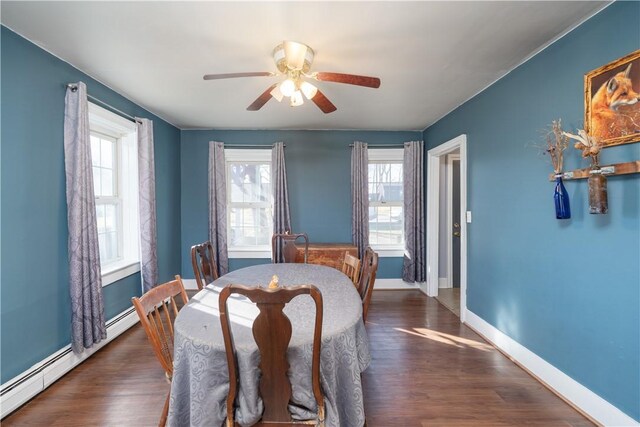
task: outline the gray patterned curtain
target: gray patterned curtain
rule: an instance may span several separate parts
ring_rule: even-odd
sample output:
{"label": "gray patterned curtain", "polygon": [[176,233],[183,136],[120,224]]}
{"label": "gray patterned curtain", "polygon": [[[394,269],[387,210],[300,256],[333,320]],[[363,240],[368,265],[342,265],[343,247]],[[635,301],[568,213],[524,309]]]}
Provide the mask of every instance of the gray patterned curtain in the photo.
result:
{"label": "gray patterned curtain", "polygon": [[364,251],[369,244],[369,222],[368,177],[368,149],[366,143],[356,141],[354,143],[351,155],[351,183],[352,205],[352,243],[358,247],[359,258],[363,259]]}
{"label": "gray patterned curtain", "polygon": [[68,230],[69,234],[68,241],[71,307],[71,344],[74,352],[81,353],[85,348],[89,348],[107,337],[104,309],[94,192],[90,140],[90,133],[86,85],[81,82],[67,89],[65,100],[64,133],[64,145]]}
{"label": "gray patterned curtain", "polygon": [[220,275],[226,274],[228,270],[227,231],[226,204],[226,177],[224,149],[224,143],[211,141],[209,144],[208,188],[209,198],[209,239],[212,245],[215,255],[215,261]]}
{"label": "gray patterned curtain", "polygon": [[[284,142],[278,142],[273,145],[272,152],[272,177],[274,202],[273,223],[273,233],[283,233],[288,230],[291,230],[290,212],[288,195],[284,146]],[[282,260],[281,246],[279,243],[276,247],[276,254],[272,254],[275,260]]]}
{"label": "gray patterned curtain", "polygon": [[137,123],[138,145],[138,162],[139,196],[140,238],[141,268],[143,294],[157,285],[158,277],[157,250],[156,219],[155,176],[153,129],[153,121],[146,119],[136,119]]}
{"label": "gray patterned curtain", "polygon": [[425,234],[424,191],[423,145],[423,141],[413,141],[404,143],[403,177],[404,209],[405,255],[404,254],[402,279],[407,282],[424,282],[426,278],[426,255]]}

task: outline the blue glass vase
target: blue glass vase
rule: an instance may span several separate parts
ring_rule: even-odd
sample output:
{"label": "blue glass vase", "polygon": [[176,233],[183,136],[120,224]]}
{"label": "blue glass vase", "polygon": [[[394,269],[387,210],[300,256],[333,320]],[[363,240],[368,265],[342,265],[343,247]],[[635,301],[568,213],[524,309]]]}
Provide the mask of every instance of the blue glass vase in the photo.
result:
{"label": "blue glass vase", "polygon": [[554,193],[554,197],[556,216],[557,219],[569,219],[571,216],[569,196],[563,183],[562,175],[556,175],[556,184]]}

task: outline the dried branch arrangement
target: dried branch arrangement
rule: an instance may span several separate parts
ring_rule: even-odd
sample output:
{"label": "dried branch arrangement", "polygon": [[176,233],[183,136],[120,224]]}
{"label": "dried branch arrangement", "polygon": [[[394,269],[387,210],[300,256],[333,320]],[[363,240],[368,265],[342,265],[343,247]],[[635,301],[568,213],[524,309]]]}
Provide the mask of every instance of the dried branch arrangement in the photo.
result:
{"label": "dried branch arrangement", "polygon": [[599,155],[602,147],[599,140],[595,137],[588,135],[585,130],[579,129],[577,135],[566,132],[563,132],[563,135],[569,138],[576,140],[574,147],[582,151],[582,157],[584,158],[591,157],[591,167],[599,167]]}
{"label": "dried branch arrangement", "polygon": [[555,173],[558,174],[562,173],[563,167],[563,159],[564,161],[563,153],[569,144],[569,138],[566,132],[562,131],[561,119],[552,121],[551,130],[546,133],[546,145],[544,148],[544,153],[549,155]]}

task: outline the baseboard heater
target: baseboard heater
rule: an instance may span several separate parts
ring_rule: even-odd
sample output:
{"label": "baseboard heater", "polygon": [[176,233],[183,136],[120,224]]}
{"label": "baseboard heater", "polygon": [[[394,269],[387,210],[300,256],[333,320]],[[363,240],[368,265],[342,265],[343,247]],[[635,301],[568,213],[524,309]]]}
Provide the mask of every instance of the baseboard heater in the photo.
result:
{"label": "baseboard heater", "polygon": [[88,358],[105,345],[135,324],[137,320],[134,307],[130,307],[109,320],[106,324],[107,330],[107,338],[79,355],[74,354],[70,345],[66,346],[13,379],[0,386],[1,418],[6,416],[35,396],[65,374]]}

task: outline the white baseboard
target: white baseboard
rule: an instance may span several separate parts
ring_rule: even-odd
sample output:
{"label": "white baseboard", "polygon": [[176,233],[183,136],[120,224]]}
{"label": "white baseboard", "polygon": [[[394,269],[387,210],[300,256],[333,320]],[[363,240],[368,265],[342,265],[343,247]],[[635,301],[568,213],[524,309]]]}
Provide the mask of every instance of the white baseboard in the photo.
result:
{"label": "white baseboard", "polygon": [[89,349],[78,355],[72,352],[70,344],[63,348],[14,378],[4,383],[0,388],[0,420],[51,385],[58,379],[92,355],[125,331],[138,322],[138,317],[132,306],[107,322],[107,338]]}
{"label": "white baseboard", "polygon": [[438,288],[440,289],[451,288],[453,287],[450,281],[446,277],[444,278],[438,278]]}
{"label": "white baseboard", "polygon": [[578,408],[594,420],[605,426],[640,426],[640,422],[633,419],[604,399],[570,377],[522,345],[506,335],[471,311],[467,309],[465,323],[481,335],[523,367],[531,374],[568,402]]}
{"label": "white baseboard", "polygon": [[374,291],[377,290],[404,290],[419,289],[419,283],[415,283],[405,282],[400,278],[388,279],[384,279],[376,278],[374,287]]}

